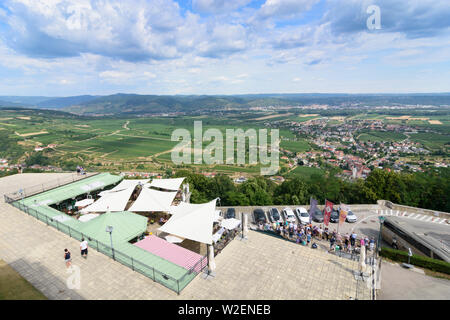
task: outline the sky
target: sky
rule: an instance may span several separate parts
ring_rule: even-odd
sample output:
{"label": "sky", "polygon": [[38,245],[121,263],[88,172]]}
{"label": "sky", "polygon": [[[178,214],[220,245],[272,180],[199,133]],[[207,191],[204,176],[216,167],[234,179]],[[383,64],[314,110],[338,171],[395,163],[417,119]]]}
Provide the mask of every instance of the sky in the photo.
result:
{"label": "sky", "polygon": [[[160,94],[196,94],[297,93],[383,93],[450,92],[450,4],[448,0],[111,0],[0,0],[0,95],[66,96],[87,94],[100,95],[119,93]],[[379,21],[376,15],[373,6],[379,7]],[[368,27],[378,23],[379,28]]]}

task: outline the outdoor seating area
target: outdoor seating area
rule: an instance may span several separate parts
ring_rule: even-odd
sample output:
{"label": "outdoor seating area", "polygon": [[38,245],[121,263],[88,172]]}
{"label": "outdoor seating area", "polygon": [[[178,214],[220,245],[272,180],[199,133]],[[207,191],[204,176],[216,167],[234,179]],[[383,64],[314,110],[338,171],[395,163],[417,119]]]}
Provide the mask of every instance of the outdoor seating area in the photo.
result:
{"label": "outdoor seating area", "polygon": [[[73,183],[55,188],[18,201],[11,201],[12,205],[76,239],[86,238],[91,248],[103,253],[179,293],[208,264],[206,256],[183,248],[181,242],[190,243],[200,240],[210,245],[213,241],[204,235],[208,233],[209,223],[209,238],[212,238],[212,222],[215,210],[216,201],[201,205],[193,205],[182,202],[177,206],[171,205],[178,192],[173,190],[182,183],[183,178],[171,179],[160,179],[151,183],[140,180],[122,180],[122,177],[105,173],[101,173]],[[193,212],[186,209],[199,207],[203,208],[201,220],[195,218],[195,213],[185,220],[184,214]],[[182,229],[169,231],[162,229],[168,226]],[[171,242],[161,237],[169,234]],[[196,224],[187,223],[194,217]],[[187,236],[180,235],[180,231],[188,232]],[[196,233],[204,238],[195,239]],[[159,189],[151,189],[152,183]],[[149,233],[149,225],[154,232]],[[160,238],[154,234],[159,232]]]}

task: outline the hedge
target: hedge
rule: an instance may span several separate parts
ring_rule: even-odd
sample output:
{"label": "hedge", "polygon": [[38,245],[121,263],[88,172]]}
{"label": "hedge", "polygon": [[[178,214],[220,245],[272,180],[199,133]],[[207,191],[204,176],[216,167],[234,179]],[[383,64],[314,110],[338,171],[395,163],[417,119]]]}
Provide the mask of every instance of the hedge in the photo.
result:
{"label": "hedge", "polygon": [[[420,267],[422,267],[430,270],[447,274],[450,274],[450,263],[440,260],[434,259],[427,257],[416,255],[412,255],[410,259],[410,264]],[[380,255],[395,261],[403,262],[408,263],[408,253],[403,251],[393,249],[382,246]]]}

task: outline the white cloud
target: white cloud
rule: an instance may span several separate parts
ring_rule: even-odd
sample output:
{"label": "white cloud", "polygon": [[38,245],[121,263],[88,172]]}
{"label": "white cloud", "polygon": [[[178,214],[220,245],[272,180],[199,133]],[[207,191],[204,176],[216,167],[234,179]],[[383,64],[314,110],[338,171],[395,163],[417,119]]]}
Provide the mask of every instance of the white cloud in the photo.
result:
{"label": "white cloud", "polygon": [[252,1],[250,0],[192,0],[192,6],[194,9],[196,11],[204,13],[222,13],[232,11],[247,5]]}

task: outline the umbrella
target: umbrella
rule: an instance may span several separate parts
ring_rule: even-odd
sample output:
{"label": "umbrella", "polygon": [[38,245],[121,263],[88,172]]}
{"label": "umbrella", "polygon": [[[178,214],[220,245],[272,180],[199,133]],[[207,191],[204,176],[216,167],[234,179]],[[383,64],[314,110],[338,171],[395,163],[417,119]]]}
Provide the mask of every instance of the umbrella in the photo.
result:
{"label": "umbrella", "polygon": [[172,235],[169,235],[165,237],[166,240],[171,243],[180,243],[185,240],[183,239],[185,238],[180,238]]}

